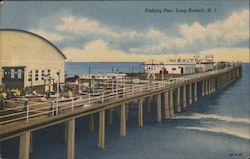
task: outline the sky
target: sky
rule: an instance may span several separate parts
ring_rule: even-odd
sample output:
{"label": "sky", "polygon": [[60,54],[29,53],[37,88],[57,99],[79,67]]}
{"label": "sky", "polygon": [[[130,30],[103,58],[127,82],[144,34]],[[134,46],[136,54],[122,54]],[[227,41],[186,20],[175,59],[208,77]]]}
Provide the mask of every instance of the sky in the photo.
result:
{"label": "sky", "polygon": [[35,33],[49,40],[63,52],[69,61],[99,62],[106,61],[142,62],[154,59],[163,62],[170,58],[190,58],[197,56],[213,55],[216,61],[236,61],[249,62],[249,0],[197,0],[195,1],[173,0],[171,1],[53,1],[7,1],[1,2],[0,9],[0,28],[4,28],[21,29]]}

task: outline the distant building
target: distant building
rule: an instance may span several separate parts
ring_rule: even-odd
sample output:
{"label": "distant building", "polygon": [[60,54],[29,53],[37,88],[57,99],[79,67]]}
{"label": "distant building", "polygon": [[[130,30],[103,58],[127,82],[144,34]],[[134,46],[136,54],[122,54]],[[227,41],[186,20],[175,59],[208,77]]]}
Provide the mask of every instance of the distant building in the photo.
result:
{"label": "distant building", "polygon": [[188,74],[195,73],[196,64],[182,63],[167,63],[165,64],[154,65],[148,64],[144,64],[145,73],[156,73],[161,74],[163,70],[164,72],[164,74]]}
{"label": "distant building", "polygon": [[164,72],[164,74],[190,74],[195,73],[196,67],[196,63],[187,61],[169,60],[171,61],[164,63],[155,62],[153,63],[144,63],[144,69],[145,73],[153,74],[153,73],[157,74],[161,74],[163,70]]}
{"label": "distant building", "polygon": [[204,72],[213,70],[213,64],[214,64],[212,56],[206,56],[206,58],[199,58],[198,56],[192,59],[180,59],[182,58],[174,59],[169,59],[168,62],[159,62],[155,61],[145,62],[144,65],[144,72],[148,74],[161,74],[163,70],[164,72],[164,74],[190,74],[198,72]]}
{"label": "distant building", "polygon": [[[4,83],[7,88],[22,88],[34,86],[37,87],[42,87],[42,89],[49,89],[53,90],[53,83],[55,83],[59,80],[60,83],[64,83],[64,63],[66,58],[60,50],[50,42],[44,38],[33,33],[27,31],[10,29],[0,29],[0,83]],[[46,84],[46,88],[44,87]]]}

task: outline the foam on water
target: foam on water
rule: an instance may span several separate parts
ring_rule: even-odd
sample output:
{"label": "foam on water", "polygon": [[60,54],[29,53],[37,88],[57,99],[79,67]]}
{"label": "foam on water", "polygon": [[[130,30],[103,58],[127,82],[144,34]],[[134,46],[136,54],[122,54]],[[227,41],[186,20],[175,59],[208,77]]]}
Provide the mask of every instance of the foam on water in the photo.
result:
{"label": "foam on water", "polygon": [[242,118],[236,117],[225,116],[214,114],[206,114],[196,113],[191,114],[193,115],[187,116],[176,116],[172,118],[175,119],[198,119],[196,120],[203,119],[212,119],[221,121],[225,122],[236,123],[241,123],[250,124],[250,119],[246,118]]}
{"label": "foam on water", "polygon": [[178,127],[176,128],[185,129],[192,130],[203,131],[208,132],[221,133],[234,136],[237,137],[250,140],[250,136],[249,131],[245,132],[230,128],[222,127]]}

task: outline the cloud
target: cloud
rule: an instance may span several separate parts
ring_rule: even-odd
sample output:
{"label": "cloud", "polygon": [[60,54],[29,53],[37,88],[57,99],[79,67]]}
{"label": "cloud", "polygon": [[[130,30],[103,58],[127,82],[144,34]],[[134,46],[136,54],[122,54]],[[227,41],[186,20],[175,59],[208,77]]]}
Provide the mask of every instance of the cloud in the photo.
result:
{"label": "cloud", "polygon": [[179,26],[181,35],[185,38],[191,41],[198,40],[204,40],[212,38],[213,40],[220,39],[225,41],[223,42],[236,42],[240,40],[247,39],[249,38],[249,9],[245,9],[238,12],[233,12],[227,19],[223,20],[218,20],[211,23],[205,26],[201,25],[199,22],[195,22],[191,25],[184,24],[180,25]]}
{"label": "cloud", "polygon": [[94,61],[98,62],[117,61],[138,61],[138,59],[142,60],[146,60],[145,57],[147,58],[148,57],[144,55],[128,54],[120,50],[110,49],[107,44],[107,43],[102,40],[98,39],[99,40],[92,41],[84,45],[83,47],[79,48],[65,48],[63,51],[69,61]]}
{"label": "cloud", "polygon": [[[84,17],[80,17],[74,16],[69,13],[62,16],[54,24],[54,28],[57,33],[53,33],[40,30],[30,29],[34,32],[48,39],[53,42],[65,42],[60,45],[64,48],[63,50],[69,60],[76,61],[146,61],[153,58],[161,61],[165,61],[171,57],[191,57],[195,55],[213,54],[218,57],[217,60],[230,59],[230,61],[238,59],[242,61],[250,61],[246,54],[249,49],[247,49],[246,41],[249,41],[249,9],[245,9],[232,13],[226,18],[214,21],[204,25],[197,21],[196,21],[191,24],[180,24],[174,29],[172,28],[161,29],[153,27],[142,29],[132,30],[124,28],[120,28],[114,25],[110,26],[104,24],[97,20]],[[71,42],[65,41],[70,38]],[[174,32],[169,31],[172,29]],[[239,46],[245,48],[239,48]]]}
{"label": "cloud", "polygon": [[130,48],[130,52],[134,53],[155,54],[162,54],[171,52],[178,54],[185,52],[189,52],[198,53],[203,50],[208,50],[213,48],[224,47],[232,48],[237,47],[238,44],[242,42],[249,41],[249,10],[245,9],[237,12],[234,12],[226,18],[222,20],[217,20],[206,25],[202,25],[197,21],[190,25],[184,24],[178,25],[178,29],[176,35],[168,36],[169,31],[157,30],[156,28],[152,28],[147,32],[145,34],[144,39],[145,43],[139,46],[134,48]]}
{"label": "cloud", "polygon": [[146,40],[151,41],[136,48],[131,48],[130,51],[134,53],[151,53],[160,54],[165,53],[168,49],[173,48],[183,48],[188,45],[190,45],[190,41],[187,40],[183,38],[177,37],[173,37],[169,36],[165,33],[155,28],[151,28],[148,32],[145,33],[144,38],[146,42]]}
{"label": "cloud", "polygon": [[98,21],[91,19],[85,17],[77,18],[73,16],[67,16],[61,18],[62,24],[57,25],[56,28],[56,29],[60,31],[64,31],[78,34],[83,35],[101,35],[108,36],[116,38],[128,37],[132,38],[138,35],[136,31],[122,32],[116,32],[111,28],[99,23]]}
{"label": "cloud", "polygon": [[186,53],[178,54],[173,53],[158,55],[154,55],[130,54],[120,50],[111,49],[105,41],[98,39],[99,40],[92,41],[86,44],[80,48],[65,48],[63,51],[69,61],[73,61],[96,62],[107,62],[111,61],[124,62],[143,62],[148,61],[152,59],[162,62],[164,62],[171,58],[179,58],[177,57],[186,58],[191,58],[196,55],[201,55],[199,56],[203,57],[207,54],[213,54],[215,58],[215,61],[235,61],[239,60],[245,62],[249,62],[249,51],[248,49],[236,48],[219,48],[213,49],[203,50],[197,54],[184,52]]}
{"label": "cloud", "polygon": [[207,54],[213,54],[214,56],[214,60],[217,61],[235,61],[250,62],[250,58],[249,49],[247,48],[214,48],[212,49],[204,50],[200,52],[200,54],[201,56]]}
{"label": "cloud", "polygon": [[65,40],[66,39],[71,39],[71,37],[67,36],[59,35],[61,34],[51,33],[43,30],[35,29],[30,29],[29,31],[41,36],[48,40],[52,42],[61,42]]}

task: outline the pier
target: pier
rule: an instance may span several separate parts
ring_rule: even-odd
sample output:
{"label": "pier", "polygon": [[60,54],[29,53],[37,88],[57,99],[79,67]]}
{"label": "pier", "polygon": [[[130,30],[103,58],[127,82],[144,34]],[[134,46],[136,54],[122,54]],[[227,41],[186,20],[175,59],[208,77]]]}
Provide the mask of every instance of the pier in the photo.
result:
{"label": "pier", "polygon": [[[125,84],[122,90],[115,90],[112,92],[105,92],[105,91],[98,95],[89,94],[87,95],[81,96],[77,99],[72,98],[72,100],[67,102],[62,102],[58,101],[43,103],[42,106],[38,104],[28,105],[24,108],[23,106],[1,110],[0,125],[0,141],[7,140],[18,136],[20,140],[19,151],[19,159],[28,159],[30,154],[35,147],[32,146],[32,133],[47,127],[62,123],[65,124],[64,138],[67,143],[67,159],[75,159],[75,120],[84,116],[89,117],[89,127],[90,131],[95,131],[94,122],[94,114],[97,114],[99,118],[98,125],[98,141],[97,146],[103,150],[105,147],[105,128],[107,124],[112,124],[114,110],[119,113],[120,125],[120,136],[125,137],[127,132],[126,123],[128,116],[128,107],[137,100],[137,104],[138,128],[143,128],[143,118],[144,112],[150,112],[153,106],[151,100],[156,99],[156,121],[160,124],[164,120],[170,119],[176,113],[180,113],[195,102],[199,102],[199,97],[209,95],[213,93],[217,90],[230,84],[238,79],[242,77],[242,67],[240,64],[236,64],[223,69],[199,73],[191,74],[169,80],[155,81],[148,81],[147,83],[139,84]],[[197,88],[201,88],[201,91]]]}

